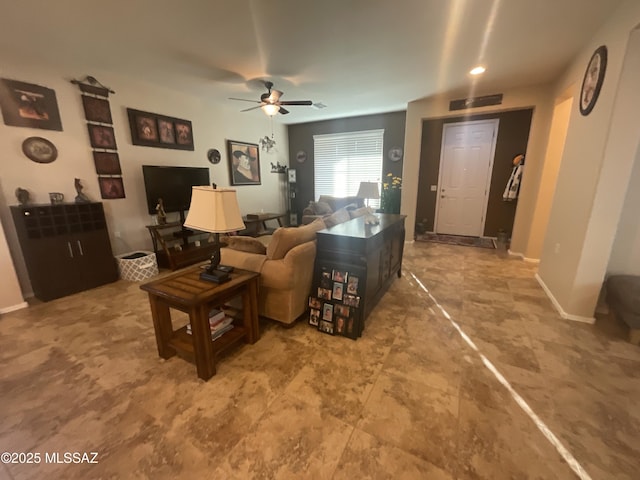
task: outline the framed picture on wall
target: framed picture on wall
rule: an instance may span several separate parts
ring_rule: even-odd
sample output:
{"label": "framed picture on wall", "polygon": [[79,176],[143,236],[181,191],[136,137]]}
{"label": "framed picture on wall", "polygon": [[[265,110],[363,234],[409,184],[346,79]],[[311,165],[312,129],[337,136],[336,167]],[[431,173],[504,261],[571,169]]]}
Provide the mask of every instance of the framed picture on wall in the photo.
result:
{"label": "framed picture on wall", "polygon": [[97,175],[121,175],[121,168],[118,154],[114,152],[109,152],[93,151],[93,157]]}
{"label": "framed picture on wall", "polygon": [[99,185],[102,199],[116,199],[125,198],[125,195],[122,177],[98,177]]}
{"label": "framed picture on wall", "polygon": [[257,144],[227,140],[227,146],[231,185],[261,185],[261,180],[259,150]]}
{"label": "framed picture on wall", "polygon": [[114,130],[112,127],[92,124],[87,124],[91,146],[97,149],[108,149],[115,150],[117,149]]}
{"label": "framed picture on wall", "polygon": [[127,108],[132,141],[134,145],[163,148],[186,150],[194,150],[194,144],[192,127],[192,123],[188,120]]}
{"label": "framed picture on wall", "polygon": [[86,120],[88,121],[101,123],[112,124],[112,117],[111,115],[109,101],[105,99],[98,98],[82,95],[82,101]]}
{"label": "framed picture on wall", "polygon": [[12,126],[44,129],[62,131],[62,126],[56,98],[55,91],[46,87],[19,81],[7,79],[0,79],[0,107],[5,124]]}

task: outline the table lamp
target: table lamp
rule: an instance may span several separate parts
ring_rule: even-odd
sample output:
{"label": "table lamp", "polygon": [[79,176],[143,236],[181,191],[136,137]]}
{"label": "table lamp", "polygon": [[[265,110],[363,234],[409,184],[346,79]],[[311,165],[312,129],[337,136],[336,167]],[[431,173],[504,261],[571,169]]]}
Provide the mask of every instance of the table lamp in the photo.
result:
{"label": "table lamp", "polygon": [[235,189],[219,189],[208,186],[193,186],[190,206],[184,226],[190,228],[214,234],[214,250],[211,256],[210,264],[201,274],[199,278],[217,283],[222,283],[230,280],[229,273],[218,269],[221,256],[220,249],[219,234],[243,230],[245,226],[239,209]]}
{"label": "table lamp", "polygon": [[368,204],[368,199],[379,199],[380,197],[378,183],[374,182],[366,182],[364,181],[360,183],[358,192],[356,197],[364,198],[366,201],[366,205],[369,212],[365,217],[365,224],[372,225],[377,225],[379,222],[378,218],[373,214]]}

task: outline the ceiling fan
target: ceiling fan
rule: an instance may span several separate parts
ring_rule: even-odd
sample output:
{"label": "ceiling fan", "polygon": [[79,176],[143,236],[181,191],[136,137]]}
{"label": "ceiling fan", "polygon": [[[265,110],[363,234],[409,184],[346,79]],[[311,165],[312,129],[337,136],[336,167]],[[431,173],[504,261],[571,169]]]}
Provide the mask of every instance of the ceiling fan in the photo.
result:
{"label": "ceiling fan", "polygon": [[260,104],[240,111],[244,112],[260,108],[268,115],[272,116],[277,113],[284,114],[288,114],[290,111],[283,107],[284,105],[289,106],[312,106],[312,100],[282,101],[280,99],[284,92],[271,88],[273,87],[273,83],[269,81],[262,81],[267,89],[267,93],[263,93],[260,98],[260,101],[237,98],[228,98],[234,100],[256,103]]}

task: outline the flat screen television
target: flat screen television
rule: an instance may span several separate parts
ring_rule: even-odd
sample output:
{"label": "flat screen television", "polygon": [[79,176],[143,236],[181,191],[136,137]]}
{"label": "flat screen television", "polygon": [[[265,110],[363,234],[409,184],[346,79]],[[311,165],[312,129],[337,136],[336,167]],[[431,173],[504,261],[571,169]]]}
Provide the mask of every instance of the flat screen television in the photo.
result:
{"label": "flat screen television", "polygon": [[142,165],[148,210],[149,214],[155,214],[159,198],[162,198],[165,212],[180,212],[182,219],[182,214],[189,209],[191,198],[192,186],[210,185],[209,169],[205,167],[179,167]]}

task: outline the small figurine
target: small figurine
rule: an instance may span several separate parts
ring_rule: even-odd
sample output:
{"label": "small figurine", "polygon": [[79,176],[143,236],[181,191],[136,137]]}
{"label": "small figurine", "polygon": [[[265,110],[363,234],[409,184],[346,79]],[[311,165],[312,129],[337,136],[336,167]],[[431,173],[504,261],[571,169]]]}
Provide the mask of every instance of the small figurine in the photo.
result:
{"label": "small figurine", "polygon": [[166,213],[164,209],[162,197],[158,199],[158,204],[156,205],[157,219],[159,225],[163,225],[167,224]]}
{"label": "small figurine", "polygon": [[30,201],[30,196],[29,192],[25,189],[19,187],[15,190],[15,194],[18,200],[21,205],[27,205]]}
{"label": "small figurine", "polygon": [[90,199],[82,192],[83,188],[81,181],[79,178],[75,178],[74,182],[74,186],[77,192],[77,196],[75,198],[75,203],[89,203]]}

